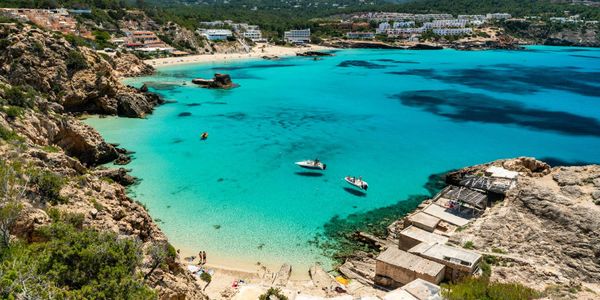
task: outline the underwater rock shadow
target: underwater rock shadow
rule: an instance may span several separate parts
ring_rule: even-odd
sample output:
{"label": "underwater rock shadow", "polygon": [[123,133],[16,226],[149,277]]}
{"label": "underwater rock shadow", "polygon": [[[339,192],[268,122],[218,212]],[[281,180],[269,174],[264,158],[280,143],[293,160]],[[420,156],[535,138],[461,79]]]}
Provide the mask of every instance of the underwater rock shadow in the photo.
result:
{"label": "underwater rock shadow", "polygon": [[365,192],[357,190],[352,188],[346,187],[342,188],[348,193],[358,197],[365,197],[368,195]]}
{"label": "underwater rock shadow", "polygon": [[421,109],[427,112],[458,122],[470,121],[484,123],[517,125],[525,128],[549,131],[568,135],[600,137],[600,121],[590,117],[582,116],[566,112],[554,111],[527,107],[518,102],[494,98],[483,94],[460,92],[452,90],[419,90],[417,91],[408,91],[388,97],[398,100],[404,105]]}
{"label": "underwater rock shadow", "polygon": [[480,66],[476,68],[454,69],[443,72],[432,69],[411,69],[404,71],[396,71],[386,72],[386,74],[420,76],[429,79],[438,80],[450,84],[457,84],[497,92],[519,94],[532,94],[545,89],[552,90],[559,90],[587,96],[600,97],[600,72],[590,72],[582,71],[576,67],[564,67],[526,66],[511,64],[497,64],[489,66]]}
{"label": "underwater rock shadow", "polygon": [[362,60],[346,60],[341,62],[336,66],[345,68],[348,67],[360,67],[370,69],[383,69],[388,67],[389,66],[373,63],[368,61]]}
{"label": "underwater rock shadow", "polygon": [[182,112],[177,115],[179,117],[188,117],[192,116],[192,113],[190,112]]}
{"label": "underwater rock shadow", "polygon": [[322,173],[316,172],[305,171],[303,172],[295,172],[296,175],[308,177],[322,177],[323,175]]}
{"label": "underwater rock shadow", "polygon": [[545,162],[551,166],[551,167],[566,166],[584,166],[589,165],[600,164],[600,161],[593,162],[587,161],[579,161],[581,160],[573,161],[569,161],[554,157],[544,157],[539,159],[541,161]]}

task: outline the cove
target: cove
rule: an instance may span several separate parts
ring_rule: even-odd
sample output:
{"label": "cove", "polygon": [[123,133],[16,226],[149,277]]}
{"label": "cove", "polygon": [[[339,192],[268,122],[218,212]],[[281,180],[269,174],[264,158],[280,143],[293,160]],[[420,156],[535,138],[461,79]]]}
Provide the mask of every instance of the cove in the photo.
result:
{"label": "cove", "polygon": [[[129,85],[140,86],[145,84],[171,102],[159,107],[145,119],[107,118],[90,118],[86,122],[96,128],[108,140],[136,153],[128,167],[142,182],[130,189],[131,196],[145,204],[173,245],[187,255],[194,255],[200,250],[207,250],[209,263],[234,268],[255,269],[258,262],[276,270],[285,261],[293,266],[295,274],[306,274],[309,265],[315,262],[330,264],[331,260],[310,241],[324,232],[323,226],[333,218],[344,218],[395,204],[414,195],[428,195],[424,185],[432,174],[497,159],[521,156],[552,158],[553,162],[600,162],[600,61],[572,55],[570,48],[534,46],[522,51],[461,51],[345,50],[317,61],[303,57],[284,58],[277,61],[241,61],[224,64],[185,65],[160,68],[154,76],[126,80]],[[216,72],[227,72],[240,87],[228,90],[208,90],[192,85],[191,78],[210,78]],[[316,157],[327,163],[327,171],[314,173],[298,168],[293,162]],[[370,183],[365,195],[357,193],[341,179],[346,175],[361,176]],[[600,57],[600,49],[587,49],[586,54]],[[207,141],[200,141],[200,133],[209,132]]]}

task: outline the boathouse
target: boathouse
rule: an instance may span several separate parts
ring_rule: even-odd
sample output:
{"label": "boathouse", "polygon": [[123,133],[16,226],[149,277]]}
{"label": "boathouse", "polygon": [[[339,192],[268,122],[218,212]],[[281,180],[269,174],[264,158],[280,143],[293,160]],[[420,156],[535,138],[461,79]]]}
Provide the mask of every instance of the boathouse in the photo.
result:
{"label": "boathouse", "polygon": [[478,271],[480,263],[482,259],[482,255],[471,251],[442,244],[430,244],[422,243],[408,250],[409,253],[414,254],[426,259],[442,264],[446,267],[444,276],[445,280],[454,281],[463,277],[472,275]]}
{"label": "boathouse", "polygon": [[445,272],[445,266],[437,262],[429,260],[394,247],[390,247],[382,253],[376,259],[376,274],[374,280],[375,284],[390,288],[394,288],[399,287],[419,278],[432,283],[438,284],[443,280]]}
{"label": "boathouse", "polygon": [[385,300],[442,300],[440,293],[441,289],[438,285],[426,281],[421,279],[415,279],[409,283],[404,286],[386,294],[383,298]]}
{"label": "boathouse", "polygon": [[433,232],[438,225],[440,221],[440,219],[436,217],[427,214],[419,211],[419,212],[413,214],[404,219],[404,228],[411,226],[411,225],[429,232]]}
{"label": "boathouse", "polygon": [[435,234],[412,225],[402,230],[399,234],[399,240],[398,244],[400,249],[406,251],[421,243],[430,244],[430,245],[438,243],[445,244],[448,240],[448,238],[441,235]]}

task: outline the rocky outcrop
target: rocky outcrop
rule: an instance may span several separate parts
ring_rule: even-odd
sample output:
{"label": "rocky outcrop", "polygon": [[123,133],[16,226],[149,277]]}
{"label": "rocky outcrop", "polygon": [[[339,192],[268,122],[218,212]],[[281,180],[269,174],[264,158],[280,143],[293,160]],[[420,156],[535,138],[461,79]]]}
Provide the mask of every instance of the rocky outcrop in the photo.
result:
{"label": "rocky outcrop", "polygon": [[561,46],[593,47],[600,47],[600,31],[596,28],[585,28],[581,30],[566,29],[552,34],[542,42],[546,45]]}
{"label": "rocky outcrop", "polygon": [[136,89],[124,86],[119,80],[119,73],[114,70],[110,62],[106,59],[88,48],[74,46],[60,36],[46,32],[36,28],[26,27],[22,29],[6,26],[0,26],[0,37],[8,40],[8,46],[0,52],[0,75],[4,76],[10,84],[31,86],[49,101],[60,105],[68,112],[82,112],[117,115],[132,117],[142,117],[151,112],[153,107],[161,102],[154,97],[147,93],[141,93]]}
{"label": "rocky outcrop", "polygon": [[114,70],[114,75],[121,77],[135,77],[139,76],[150,75],[154,73],[155,69],[151,66],[145,63],[135,55],[130,53],[117,52],[114,56],[112,56],[111,64]]}
{"label": "rocky outcrop", "polygon": [[472,241],[478,250],[491,253],[503,252],[499,256],[519,262],[493,266],[492,278],[504,281],[518,281],[542,290],[547,284],[569,284],[573,281],[588,283],[600,283],[600,204],[596,198],[600,192],[600,166],[560,167],[550,169],[547,164],[533,159],[520,158],[515,160],[501,161],[497,164],[521,172],[516,187],[509,192],[504,201],[489,209],[463,232],[457,233],[461,242]]}
{"label": "rocky outcrop", "polygon": [[200,79],[202,78],[194,79],[193,78],[192,83],[199,85],[202,87],[209,88],[213,88],[226,89],[231,88],[236,86],[232,81],[230,75],[226,74],[222,74],[216,73],[213,78],[214,79]]}
{"label": "rocky outcrop", "polygon": [[295,54],[298,56],[312,57],[329,56],[334,56],[334,54],[328,52],[314,51],[305,51],[307,52],[302,52]]}

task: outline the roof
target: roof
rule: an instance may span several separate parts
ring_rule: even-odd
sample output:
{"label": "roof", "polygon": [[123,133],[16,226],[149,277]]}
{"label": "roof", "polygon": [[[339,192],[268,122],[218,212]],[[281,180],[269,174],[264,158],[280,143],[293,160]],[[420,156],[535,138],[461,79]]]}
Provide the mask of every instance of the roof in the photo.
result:
{"label": "roof", "polygon": [[487,205],[487,195],[483,193],[465,187],[451,186],[443,193],[442,197],[453,200],[456,200],[470,205],[476,208],[481,209],[485,209]]}
{"label": "roof", "polygon": [[419,300],[419,299],[411,295],[411,294],[404,290],[400,288],[397,289],[386,294],[383,298],[385,300]]}
{"label": "roof", "polygon": [[493,177],[503,178],[514,179],[519,175],[519,173],[515,171],[510,171],[501,167],[491,166],[485,171],[485,172],[489,174]]}
{"label": "roof", "polygon": [[419,223],[431,228],[435,228],[438,224],[440,221],[440,219],[422,212],[419,212],[412,215],[408,218],[411,222],[415,223]]}
{"label": "roof", "polygon": [[459,185],[466,187],[471,188],[502,194],[504,194],[515,185],[513,179],[491,177],[471,176],[467,176],[460,180]]}
{"label": "roof", "polygon": [[406,236],[415,239],[415,240],[429,244],[441,243],[445,244],[448,240],[446,237],[433,233],[427,231],[417,227],[411,225],[400,232],[400,235]]}
{"label": "roof", "polygon": [[420,274],[425,274],[430,276],[435,277],[441,272],[442,272],[445,266],[436,262],[429,260],[423,258],[418,256],[399,249],[397,248],[391,247],[387,249],[377,257],[377,260],[388,264],[409,270],[413,271]]}
{"label": "roof", "polygon": [[[440,290],[439,286],[421,279],[417,278],[404,286],[401,289],[407,292],[411,295],[420,300],[435,299],[442,299],[439,296]],[[439,298],[434,298],[437,296]]]}
{"label": "roof", "polygon": [[426,245],[429,247],[421,247],[417,249],[420,245],[414,247],[409,250],[411,252],[416,253],[416,251],[421,254],[421,256],[433,258],[440,260],[444,260],[450,262],[454,264],[470,267],[477,263],[481,259],[482,255],[478,254],[478,253],[459,248],[441,244],[436,244],[432,245]]}
{"label": "roof", "polygon": [[463,226],[467,225],[469,221],[466,219],[455,215],[446,211],[446,209],[440,206],[435,204],[431,204],[426,208],[423,211],[428,214],[437,217],[446,222],[458,226]]}

